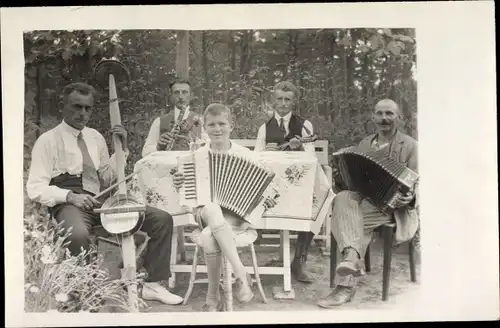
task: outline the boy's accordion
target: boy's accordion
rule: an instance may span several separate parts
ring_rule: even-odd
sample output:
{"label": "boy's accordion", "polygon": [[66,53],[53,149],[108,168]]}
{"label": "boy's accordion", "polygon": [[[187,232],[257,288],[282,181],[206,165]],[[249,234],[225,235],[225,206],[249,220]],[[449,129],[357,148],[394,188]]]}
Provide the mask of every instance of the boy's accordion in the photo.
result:
{"label": "boy's accordion", "polygon": [[391,214],[394,210],[398,196],[414,190],[416,184],[419,178],[418,174],[401,163],[388,157],[384,150],[368,152],[362,152],[354,146],[343,151],[334,154],[343,180],[349,190],[358,192],[365,197],[370,199],[374,205],[387,214]]}
{"label": "boy's accordion", "polygon": [[184,182],[180,192],[180,204],[192,208],[204,205],[210,202],[217,203],[223,208],[232,212],[251,224],[255,224],[259,220],[266,209],[263,204],[267,197],[277,199],[280,195],[275,182],[275,173],[263,166],[245,157],[226,153],[218,153],[207,150],[202,152],[198,150],[186,156],[178,157],[179,170],[184,176]]}

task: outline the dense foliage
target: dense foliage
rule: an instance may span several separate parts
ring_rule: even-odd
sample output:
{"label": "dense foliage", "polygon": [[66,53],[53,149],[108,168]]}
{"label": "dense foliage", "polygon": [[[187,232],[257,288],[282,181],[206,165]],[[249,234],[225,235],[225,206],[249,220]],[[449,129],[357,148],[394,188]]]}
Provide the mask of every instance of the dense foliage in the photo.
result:
{"label": "dense foliage", "polygon": [[[235,114],[234,138],[255,138],[259,127],[268,117],[270,89],[279,80],[291,80],[302,92],[295,111],[310,120],[321,139],[328,139],[331,151],[357,142],[374,128],[370,125],[370,113],[377,100],[388,97],[399,103],[404,117],[401,128],[416,138],[416,83],[414,75],[416,67],[414,29],[311,29],[307,30],[252,30],[194,31],[189,33],[189,75],[193,85],[194,98],[193,103],[199,112],[211,102],[222,102],[230,106]],[[141,155],[141,151],[152,120],[164,111],[168,104],[168,84],[175,75],[177,35],[175,30],[92,30],[87,31],[40,31],[28,32],[24,34],[25,70],[25,100],[24,179],[25,183],[31,159],[31,150],[37,137],[58,124],[62,118],[62,89],[71,82],[82,81],[95,85],[93,78],[94,67],[102,58],[117,57],[130,69],[131,85],[119,89],[122,120],[129,133],[129,147],[131,151],[127,168],[129,172]],[[77,265],[78,259],[65,256],[61,236],[55,238],[55,227],[44,209],[25,198],[25,291],[27,311],[99,311],[104,300],[114,300],[116,304],[125,306],[120,281],[109,281],[108,274],[99,268],[101,260],[82,267]],[[101,94],[89,125],[104,134],[110,148],[108,97],[107,91],[100,90]]]}
{"label": "dense foliage", "polygon": [[[265,121],[269,98],[269,89],[279,80],[290,80],[300,88],[302,93],[296,109],[299,114],[311,120],[322,139],[328,139],[332,150],[357,142],[367,133],[372,131],[369,115],[374,103],[381,98],[388,97],[399,103],[404,115],[403,129],[416,138],[416,82],[414,76],[416,56],[414,29],[312,29],[308,30],[251,30],[195,31],[189,33],[189,74],[194,86],[194,105],[200,109],[214,101],[227,103],[237,116],[234,138],[255,138],[258,126]],[[62,104],[61,89],[72,81],[85,81],[93,83],[93,69],[98,61],[104,57],[117,56],[131,71],[131,83],[129,88],[120,89],[122,119],[130,134],[130,147],[132,154],[128,169],[137,161],[152,119],[164,111],[168,103],[168,83],[175,74],[176,48],[176,31],[166,30],[92,30],[88,31],[37,31],[24,33],[26,87],[25,92],[25,131],[26,169],[29,163],[30,149],[39,133],[50,129],[60,121]],[[109,114],[107,108],[107,94],[103,93],[89,125],[102,132],[109,142]]]}

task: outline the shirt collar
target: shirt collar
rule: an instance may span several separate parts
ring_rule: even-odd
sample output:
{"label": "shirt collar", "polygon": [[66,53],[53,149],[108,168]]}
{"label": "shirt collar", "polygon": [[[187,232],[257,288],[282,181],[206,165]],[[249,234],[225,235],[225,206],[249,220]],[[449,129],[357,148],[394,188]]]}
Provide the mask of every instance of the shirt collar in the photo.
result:
{"label": "shirt collar", "polygon": [[[177,119],[178,114],[179,116],[180,110],[180,109],[175,106],[174,109],[175,119]],[[184,114],[184,117],[181,119],[185,119],[189,114],[190,110],[190,106],[188,106],[187,105],[186,110]]]}
{"label": "shirt collar", "polygon": [[79,134],[87,129],[85,126],[81,131],[72,127],[63,120],[60,125],[63,131],[72,135],[76,138],[77,138]]}
{"label": "shirt collar", "polygon": [[284,120],[284,122],[288,122],[290,119],[292,114],[291,110],[289,113],[282,117],[276,112],[275,113],[276,120],[278,121],[279,124],[280,119],[283,118]]}

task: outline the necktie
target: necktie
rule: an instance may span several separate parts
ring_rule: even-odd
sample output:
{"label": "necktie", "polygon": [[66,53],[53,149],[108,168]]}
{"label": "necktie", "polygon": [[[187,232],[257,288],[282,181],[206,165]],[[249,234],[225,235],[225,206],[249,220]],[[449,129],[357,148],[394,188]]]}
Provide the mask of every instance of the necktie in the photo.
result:
{"label": "necktie", "polygon": [[82,164],[82,186],[84,190],[92,193],[95,195],[99,193],[100,189],[100,184],[98,176],[97,171],[91,158],[87,147],[82,135],[80,132],[77,139],[78,146],[81,150],[83,163]]}
{"label": "necktie", "polygon": [[282,135],[286,135],[286,131],[284,123],[284,119],[282,118],[280,118],[280,127],[279,125],[280,131],[284,134]]}

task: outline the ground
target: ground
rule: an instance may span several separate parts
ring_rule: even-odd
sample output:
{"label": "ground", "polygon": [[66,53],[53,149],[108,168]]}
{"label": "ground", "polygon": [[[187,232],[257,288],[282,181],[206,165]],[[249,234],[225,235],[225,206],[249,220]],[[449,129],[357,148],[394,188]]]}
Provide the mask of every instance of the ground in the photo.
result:
{"label": "ground", "polygon": [[[420,265],[417,263],[417,283],[412,283],[410,279],[408,248],[408,244],[404,243],[394,249],[393,254],[389,295],[389,301],[383,302],[381,298],[382,292],[382,240],[376,237],[372,245],[371,256],[372,270],[360,279],[359,286],[352,302],[342,306],[345,308],[368,309],[381,307],[388,308],[411,301],[412,297],[419,290]],[[292,280],[292,287],[295,291],[295,300],[274,300],[272,296],[272,288],[283,284],[281,277],[266,275],[261,276],[263,286],[269,304],[263,303],[255,285],[254,288],[255,297],[251,302],[243,306],[234,301],[234,311],[270,311],[321,310],[316,304],[319,299],[329,293],[329,258],[322,255],[320,249],[313,244],[311,253],[308,259],[308,270],[315,278],[315,283],[307,285]],[[170,306],[155,302],[147,302],[149,308],[141,311],[148,312],[179,312],[200,311],[205,299],[206,284],[195,284],[193,292],[187,305]],[[278,248],[256,246],[256,250],[259,264],[262,265],[278,259]],[[118,274],[116,266],[119,260],[119,251],[115,248],[109,248],[105,250],[106,265],[113,274]],[[172,292],[183,297],[188,287],[189,273],[178,273],[176,287]],[[250,253],[244,250],[241,254],[242,261],[246,265],[251,265]],[[191,263],[194,249],[187,247],[187,261]],[[205,274],[199,273],[199,278]]]}

